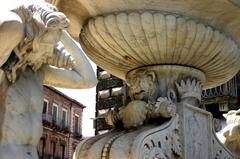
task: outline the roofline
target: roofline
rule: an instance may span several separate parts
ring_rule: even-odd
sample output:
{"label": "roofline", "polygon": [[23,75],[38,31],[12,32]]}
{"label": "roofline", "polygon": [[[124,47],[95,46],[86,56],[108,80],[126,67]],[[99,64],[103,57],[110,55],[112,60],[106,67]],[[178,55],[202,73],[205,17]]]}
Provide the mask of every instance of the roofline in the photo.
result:
{"label": "roofline", "polygon": [[78,106],[82,108],[86,108],[87,107],[78,101],[68,96],[60,91],[53,87],[44,85],[44,87],[45,87],[51,90],[60,95],[74,103],[78,105]]}

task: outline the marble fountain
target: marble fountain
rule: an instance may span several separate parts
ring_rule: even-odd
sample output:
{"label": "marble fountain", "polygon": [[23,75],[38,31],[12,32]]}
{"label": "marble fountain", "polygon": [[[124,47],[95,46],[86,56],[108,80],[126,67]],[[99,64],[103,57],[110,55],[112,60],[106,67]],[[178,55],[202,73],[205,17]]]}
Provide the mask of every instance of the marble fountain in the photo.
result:
{"label": "marble fountain", "polygon": [[95,63],[108,72],[126,81],[129,87],[129,91],[132,101],[118,111],[109,111],[105,118],[108,123],[115,126],[115,129],[106,134],[93,137],[85,140],[76,148],[74,159],[112,159],[119,158],[124,159],[128,158],[135,159],[163,159],[182,158],[191,159],[234,158],[233,154],[222,145],[215,135],[213,130],[211,114],[199,108],[201,104],[201,90],[211,88],[222,84],[231,79],[239,70],[240,18],[240,3],[236,0],[120,0],[77,0],[71,3],[61,4],[63,10],[72,22],[74,27],[70,26],[70,30],[80,29],[79,40],[84,51]]}

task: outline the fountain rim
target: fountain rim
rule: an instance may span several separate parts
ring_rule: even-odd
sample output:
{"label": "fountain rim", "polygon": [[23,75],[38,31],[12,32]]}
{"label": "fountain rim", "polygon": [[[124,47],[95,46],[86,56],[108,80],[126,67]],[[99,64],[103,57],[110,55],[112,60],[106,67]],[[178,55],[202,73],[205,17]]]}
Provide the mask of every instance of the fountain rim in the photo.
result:
{"label": "fountain rim", "polygon": [[149,65],[136,68],[133,69],[127,72],[125,78],[127,82],[129,78],[130,79],[131,76],[138,72],[143,71],[158,71],[154,73],[161,72],[167,72],[174,71],[174,73],[179,74],[184,73],[182,74],[186,74],[185,77],[190,77],[195,78],[201,81],[204,87],[205,80],[206,82],[206,77],[205,73],[201,70],[190,66],[179,65],[163,64],[159,65],[160,64],[156,65]]}

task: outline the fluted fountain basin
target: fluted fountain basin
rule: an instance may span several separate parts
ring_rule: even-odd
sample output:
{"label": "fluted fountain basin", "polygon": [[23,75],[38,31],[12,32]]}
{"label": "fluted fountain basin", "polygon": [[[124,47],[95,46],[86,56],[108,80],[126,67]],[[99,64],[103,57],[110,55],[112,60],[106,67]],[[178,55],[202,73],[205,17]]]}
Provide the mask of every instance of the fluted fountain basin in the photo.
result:
{"label": "fluted fountain basin", "polygon": [[205,88],[213,87],[221,84],[232,78],[236,74],[239,69],[239,62],[240,54],[238,46],[235,41],[223,33],[214,28],[193,19],[175,14],[156,11],[135,12],[122,12],[109,14],[102,16],[98,16],[89,20],[87,24],[83,28],[81,33],[80,40],[83,48],[95,63],[116,76],[122,79],[125,79],[127,73],[130,71],[140,67],[154,65],[174,65],[185,66],[197,69],[205,73],[206,79]]}
{"label": "fluted fountain basin", "polygon": [[205,88],[213,87],[223,83],[230,79],[238,70],[238,64],[239,58],[237,46],[240,46],[240,17],[240,0],[73,0],[69,1],[59,1],[57,6],[70,18],[71,22],[69,32],[77,38],[81,29],[83,31],[80,39],[81,45],[94,62],[109,72],[125,80],[125,72],[147,65],[162,65],[167,64],[182,65],[196,68],[204,72],[206,76]]}

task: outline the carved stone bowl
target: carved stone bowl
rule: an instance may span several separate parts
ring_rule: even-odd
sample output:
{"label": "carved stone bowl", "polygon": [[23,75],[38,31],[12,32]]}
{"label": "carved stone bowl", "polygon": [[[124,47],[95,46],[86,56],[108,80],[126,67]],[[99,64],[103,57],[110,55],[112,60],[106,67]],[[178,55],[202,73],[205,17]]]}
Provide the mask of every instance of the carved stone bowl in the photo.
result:
{"label": "carved stone bowl", "polygon": [[[213,87],[221,84],[232,78],[239,71],[239,57],[240,31],[238,28],[240,24],[240,20],[238,15],[240,15],[240,3],[236,0],[189,0],[183,1],[161,0],[96,0],[92,1],[76,0],[76,5],[69,3],[63,3],[60,7],[70,18],[76,29],[81,29],[80,42],[84,50],[97,65],[120,78],[125,79],[128,72],[137,68],[145,66],[158,65],[175,65],[186,66],[200,70],[205,73],[206,79],[205,88]],[[73,32],[74,28],[70,27],[70,32]],[[68,13],[69,5],[71,5],[71,9]],[[81,9],[81,14],[78,13]]]}
{"label": "carved stone bowl", "polygon": [[100,16],[90,19],[81,32],[81,41],[84,49],[93,60],[95,62],[104,69],[124,80],[127,73],[132,70],[140,67],[152,65],[177,65],[195,68],[202,71],[206,76],[206,80],[205,87],[213,87],[223,83],[231,78],[239,70],[239,61],[240,55],[238,46],[232,39],[219,31],[207,25],[194,20],[193,20],[173,14],[159,12],[147,11],[140,13],[135,11],[128,13],[122,12]]}

